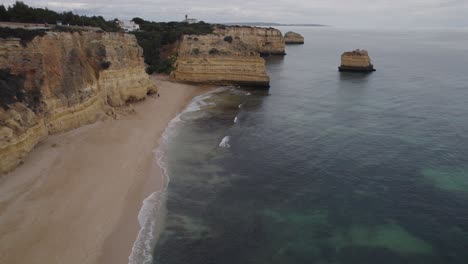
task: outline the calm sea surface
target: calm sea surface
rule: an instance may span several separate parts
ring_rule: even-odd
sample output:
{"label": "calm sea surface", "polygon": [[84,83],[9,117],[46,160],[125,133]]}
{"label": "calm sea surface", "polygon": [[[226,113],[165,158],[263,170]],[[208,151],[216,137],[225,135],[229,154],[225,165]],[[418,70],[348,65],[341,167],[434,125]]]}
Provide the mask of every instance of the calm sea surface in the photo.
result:
{"label": "calm sea surface", "polygon": [[[166,147],[167,171],[170,177],[166,203],[167,213],[165,225],[154,250],[154,263],[162,264],[333,263],[392,263],[431,264],[468,263],[468,30],[431,30],[381,31],[299,27],[291,29],[305,35],[306,45],[287,46],[287,57],[269,57],[267,65],[272,87],[267,91],[229,88],[222,88],[208,96],[200,97],[175,125]],[[368,49],[378,72],[367,75],[337,72],[341,53],[355,48]],[[284,33],[291,28],[280,28]]]}

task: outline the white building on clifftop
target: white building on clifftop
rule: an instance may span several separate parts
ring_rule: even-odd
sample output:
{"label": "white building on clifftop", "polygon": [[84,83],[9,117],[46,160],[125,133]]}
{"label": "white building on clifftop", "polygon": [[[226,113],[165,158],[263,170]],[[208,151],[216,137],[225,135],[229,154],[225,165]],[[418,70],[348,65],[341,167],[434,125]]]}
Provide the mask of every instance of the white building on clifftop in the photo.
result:
{"label": "white building on clifftop", "polygon": [[134,22],[135,21],[123,20],[118,20],[117,22],[120,28],[122,28],[125,32],[129,32],[138,31],[140,29],[139,25]]}
{"label": "white building on clifftop", "polygon": [[198,22],[198,20],[193,18],[188,18],[188,17],[187,13],[185,16],[185,20],[181,21],[189,24],[199,23]]}

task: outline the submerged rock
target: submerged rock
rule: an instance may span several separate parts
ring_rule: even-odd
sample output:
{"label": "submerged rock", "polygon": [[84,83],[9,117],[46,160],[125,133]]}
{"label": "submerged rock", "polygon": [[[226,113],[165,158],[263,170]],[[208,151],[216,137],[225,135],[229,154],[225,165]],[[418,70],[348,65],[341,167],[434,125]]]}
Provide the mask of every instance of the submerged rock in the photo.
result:
{"label": "submerged rock", "polygon": [[371,72],[375,71],[375,70],[367,51],[365,50],[360,50],[359,49],[352,51],[343,53],[341,57],[341,66],[339,66],[339,71],[341,72],[345,71],[356,72]]}
{"label": "submerged rock", "polygon": [[304,44],[304,37],[301,35],[297,33],[290,31],[286,33],[284,39],[286,44]]}

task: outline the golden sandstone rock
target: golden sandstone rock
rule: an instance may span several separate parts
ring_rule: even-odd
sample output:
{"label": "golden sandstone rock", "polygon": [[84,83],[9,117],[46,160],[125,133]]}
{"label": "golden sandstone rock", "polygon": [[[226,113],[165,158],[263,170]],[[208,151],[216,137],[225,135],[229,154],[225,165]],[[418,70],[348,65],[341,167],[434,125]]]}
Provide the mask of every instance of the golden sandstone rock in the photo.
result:
{"label": "golden sandstone rock", "polygon": [[26,46],[22,46],[19,39],[0,39],[0,69],[7,69],[23,85],[18,89],[26,94],[25,98],[33,98],[6,106],[6,110],[0,107],[0,174],[9,171],[16,167],[30,150],[41,140],[49,134],[65,131],[96,121],[106,105],[121,106],[127,102],[144,99],[149,91],[154,93],[157,89],[146,73],[141,49],[133,35],[118,33],[85,32],[79,33],[49,33],[43,37],[37,37]]}
{"label": "golden sandstone rock", "polygon": [[182,38],[178,50],[178,57],[175,64],[176,70],[171,74],[175,79],[181,81],[203,83],[234,84],[267,87],[269,86],[269,78],[266,72],[265,63],[264,59],[259,56],[259,53],[243,42],[237,37],[209,34],[211,35],[187,35]]}
{"label": "golden sandstone rock", "polygon": [[217,34],[227,36],[237,37],[251,49],[258,52],[262,55],[285,55],[285,41],[282,34],[278,29],[270,28],[255,27],[245,26],[222,26],[215,28],[214,33]]}
{"label": "golden sandstone rock", "polygon": [[365,50],[360,50],[359,49],[352,51],[343,53],[341,57],[341,66],[339,67],[339,71],[363,72],[371,72],[375,71],[375,70],[367,51]]}
{"label": "golden sandstone rock", "polygon": [[286,33],[284,37],[286,45],[287,44],[304,44],[304,37],[301,35],[297,33],[290,31]]}
{"label": "golden sandstone rock", "polygon": [[280,31],[273,28],[266,28],[242,26],[218,26],[214,31],[215,34],[195,36],[184,36],[179,44],[178,55],[172,75],[176,80],[203,83],[234,84],[265,87],[269,87],[269,78],[266,72],[265,61],[260,55],[285,55],[285,41]]}

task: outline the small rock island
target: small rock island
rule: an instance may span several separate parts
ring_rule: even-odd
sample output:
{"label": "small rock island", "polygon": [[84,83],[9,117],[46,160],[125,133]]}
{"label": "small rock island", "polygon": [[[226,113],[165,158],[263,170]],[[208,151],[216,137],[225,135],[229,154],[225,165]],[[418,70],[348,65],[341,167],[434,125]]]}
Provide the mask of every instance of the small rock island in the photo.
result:
{"label": "small rock island", "polygon": [[290,31],[286,33],[284,37],[286,45],[287,44],[304,44],[304,37],[301,35],[297,33]]}
{"label": "small rock island", "polygon": [[376,71],[366,50],[360,50],[358,49],[353,51],[343,53],[341,57],[341,66],[339,66],[339,72],[371,72]]}

